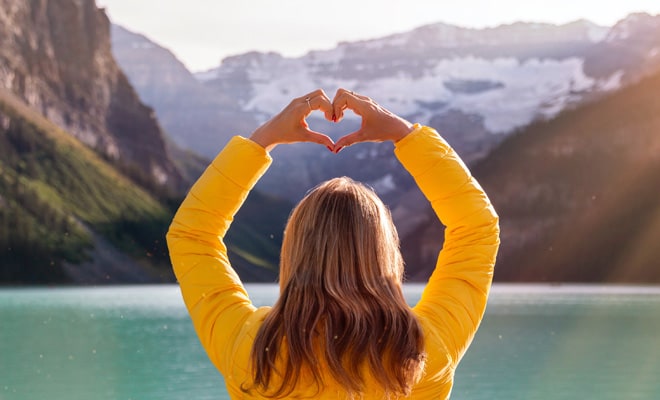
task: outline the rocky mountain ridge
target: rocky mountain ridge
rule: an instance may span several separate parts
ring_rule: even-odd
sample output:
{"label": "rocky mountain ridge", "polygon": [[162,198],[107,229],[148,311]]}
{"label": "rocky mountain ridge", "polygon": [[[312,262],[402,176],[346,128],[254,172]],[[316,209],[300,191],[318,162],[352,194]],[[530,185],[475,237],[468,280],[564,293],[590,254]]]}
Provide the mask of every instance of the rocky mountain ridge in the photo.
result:
{"label": "rocky mountain ridge", "polygon": [[[276,113],[294,97],[320,87],[332,95],[336,88],[345,87],[369,95],[393,111],[413,121],[430,125],[442,132],[469,163],[484,157],[502,138],[537,119],[552,118],[562,110],[596,98],[640,79],[660,66],[660,16],[633,14],[612,27],[601,27],[584,20],[562,25],[518,23],[485,29],[468,29],[440,23],[381,38],[340,44],[334,49],[310,52],[302,57],[288,58],[275,53],[251,53],[225,58],[219,68],[196,74],[200,82],[192,83],[189,71],[180,71],[186,85],[169,84],[177,60],[170,55],[169,62],[153,53],[167,51],[145,37],[113,28],[113,52],[138,91],[157,112],[167,130],[178,144],[212,158],[231,135],[248,133],[260,123]],[[346,173],[377,186],[393,181],[400,198],[409,189],[410,182],[404,174],[384,174],[391,162],[391,153],[363,146],[352,153],[354,157],[338,166],[332,160],[324,164],[323,149],[308,148],[302,151],[277,150],[283,153],[259,185],[260,190],[295,201],[311,186],[328,177]],[[349,113],[344,124],[331,124],[312,113],[309,123],[336,138],[351,131],[360,122]],[[359,160],[370,160],[368,166]]]}
{"label": "rocky mountain ridge", "polygon": [[40,284],[67,283],[90,284],[117,283],[149,283],[173,280],[162,238],[171,218],[170,210],[151,193],[133,182],[95,152],[47,119],[12,93],[0,88],[0,206],[0,284]]}
{"label": "rocky mountain ridge", "polygon": [[[331,96],[336,88],[345,87],[367,94],[397,113],[413,121],[425,123],[437,128],[471,166],[483,159],[509,135],[537,120],[551,120],[563,111],[597,100],[642,79],[660,68],[660,16],[632,14],[611,27],[600,27],[585,20],[563,25],[519,23],[481,30],[434,24],[383,38],[340,44],[334,49],[310,52],[299,58],[287,58],[275,53],[249,53],[228,58],[216,69],[196,74],[207,99],[217,95],[228,103],[215,109],[226,111],[228,118],[202,130],[206,136],[197,142],[193,120],[186,130],[167,129],[179,143],[211,156],[234,134],[245,134],[278,111],[294,97],[320,87]],[[410,280],[424,280],[440,245],[436,239],[442,236],[441,229],[409,176],[396,162],[388,145],[361,144],[344,150],[336,156],[310,145],[279,147],[274,151],[274,164],[257,187],[264,191],[296,202],[311,186],[332,176],[347,175],[372,185],[390,206],[402,240],[403,251],[408,262]],[[122,55],[117,57],[131,79],[146,82],[145,77],[155,72],[150,56],[135,45],[129,64]],[[308,120],[311,126],[336,138],[357,128],[360,120],[349,115],[345,121],[335,125],[313,115]],[[171,116],[176,114],[175,100],[164,109],[162,96],[149,102],[156,111],[162,110]],[[117,53],[127,46],[113,40],[113,49]],[[150,84],[136,87],[139,92],[148,94]],[[206,120],[201,111],[197,116],[200,121]],[[176,97],[176,87],[172,86],[172,98]],[[156,45],[141,36],[140,41]],[[189,98],[179,104],[183,108]]]}
{"label": "rocky mountain ridge", "polygon": [[0,284],[82,284],[171,282],[173,277],[164,243],[164,234],[171,219],[170,196],[179,196],[188,184],[170,158],[166,146],[166,141],[152,110],[142,103],[116,62],[110,50],[109,20],[103,11],[96,8],[94,1],[62,0],[0,0]]}
{"label": "rocky mountain ridge", "polygon": [[0,0],[0,84],[51,121],[125,170],[137,180],[174,191],[181,191],[186,184],[167,154],[163,135],[153,111],[142,103],[116,62],[111,51],[109,27],[110,23],[104,12],[96,7],[93,1],[43,0],[28,1],[12,0]]}
{"label": "rocky mountain ridge", "polygon": [[[170,282],[174,280],[165,243],[165,234],[184,190],[209,162],[172,144],[162,131],[152,109],[143,104],[110,53],[109,22],[105,13],[88,0],[0,0],[0,162],[0,284],[116,284]],[[228,232],[226,242],[233,265],[248,280],[275,281],[282,230],[292,203],[255,192],[248,197],[238,220]]]}
{"label": "rocky mountain ridge", "polygon": [[[287,58],[274,53],[249,53],[225,59],[217,69],[197,74],[206,96],[213,92],[229,103],[226,109],[240,111],[231,114],[233,129],[221,121],[213,127],[212,141],[196,142],[189,132],[195,130],[192,124],[184,131],[170,131],[179,143],[214,154],[232,134],[246,134],[259,123],[277,112],[294,97],[321,86],[331,95],[336,87],[345,87],[367,94],[397,113],[411,120],[428,124],[438,129],[472,166],[483,160],[510,135],[537,121],[551,121],[574,108],[598,102],[655,73],[660,67],[660,16],[633,14],[610,28],[599,27],[584,20],[560,26],[519,23],[483,31],[436,24],[379,39],[340,44],[332,50],[313,51],[302,57]],[[425,279],[440,245],[441,229],[429,234],[434,218],[406,172],[396,162],[388,145],[359,144],[335,156],[312,145],[278,147],[274,153],[275,162],[258,186],[263,191],[295,201],[310,187],[331,176],[348,175],[372,185],[391,207],[400,233],[411,280]],[[360,120],[350,117],[336,126],[313,115],[308,119],[313,128],[328,132],[334,139],[357,128]],[[130,64],[117,57],[132,80],[154,70],[149,55],[136,51]],[[532,224],[521,234],[530,235],[542,228]],[[159,112],[159,99],[154,99],[152,105]],[[167,112],[176,112],[172,102]],[[236,129],[237,123],[247,129]],[[146,84],[139,92],[148,91]],[[628,117],[634,125],[634,115]]]}

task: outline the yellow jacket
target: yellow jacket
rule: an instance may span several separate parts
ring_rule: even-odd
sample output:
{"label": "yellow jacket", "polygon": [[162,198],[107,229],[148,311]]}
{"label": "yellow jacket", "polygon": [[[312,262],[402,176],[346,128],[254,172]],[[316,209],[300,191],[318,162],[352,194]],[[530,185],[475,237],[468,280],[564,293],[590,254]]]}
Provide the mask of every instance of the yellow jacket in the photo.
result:
{"label": "yellow jacket", "polygon": [[[484,313],[491,283],[499,239],[498,218],[487,196],[449,145],[431,128],[416,125],[416,130],[395,144],[395,155],[412,175],[446,228],[444,246],[438,258],[436,267],[418,303],[413,309],[423,328],[427,358],[425,375],[412,391],[411,399],[446,399],[450,395],[455,369],[472,340]],[[238,275],[231,267],[223,239],[235,214],[254,185],[271,163],[271,158],[263,148],[250,140],[237,136],[231,140],[193,187],[176,214],[167,236],[167,240],[174,271],[180,284],[182,294],[198,336],[209,357],[224,377],[231,399],[256,398],[241,392],[241,385],[250,382],[250,350],[256,334],[270,307],[257,308],[251,303]],[[341,387],[327,386],[322,394],[312,397],[327,399],[344,399]],[[290,398],[309,398],[316,391],[314,385],[302,385]],[[375,388],[365,399],[380,399],[383,395]]]}

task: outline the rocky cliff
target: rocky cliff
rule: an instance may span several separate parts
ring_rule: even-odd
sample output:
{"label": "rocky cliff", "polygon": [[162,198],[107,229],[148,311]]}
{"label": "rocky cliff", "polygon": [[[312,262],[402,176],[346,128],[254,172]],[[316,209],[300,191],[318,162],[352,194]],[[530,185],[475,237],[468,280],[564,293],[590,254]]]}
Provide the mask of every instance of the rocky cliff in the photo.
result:
{"label": "rocky cliff", "polygon": [[109,21],[103,10],[98,9],[93,0],[0,0],[0,84],[44,116],[116,164],[135,180],[143,184],[179,191],[184,185],[182,178],[168,156],[163,135],[152,110],[143,104],[116,63],[111,52]]}

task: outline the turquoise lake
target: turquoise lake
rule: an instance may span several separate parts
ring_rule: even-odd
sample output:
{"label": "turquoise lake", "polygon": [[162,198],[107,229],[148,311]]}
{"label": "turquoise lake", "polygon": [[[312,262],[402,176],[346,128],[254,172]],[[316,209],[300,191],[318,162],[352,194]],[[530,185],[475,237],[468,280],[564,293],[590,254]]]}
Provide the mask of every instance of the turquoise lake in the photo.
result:
{"label": "turquoise lake", "polygon": [[[197,340],[176,286],[128,286],[124,287],[0,289],[0,400],[185,399],[227,399],[222,379],[208,360]],[[452,399],[660,399],[660,287],[496,285],[493,289],[484,321],[472,345],[457,371]],[[246,285],[253,301],[257,305],[273,304],[278,292],[276,285]],[[405,291],[410,304],[417,302],[422,285],[406,285]]]}

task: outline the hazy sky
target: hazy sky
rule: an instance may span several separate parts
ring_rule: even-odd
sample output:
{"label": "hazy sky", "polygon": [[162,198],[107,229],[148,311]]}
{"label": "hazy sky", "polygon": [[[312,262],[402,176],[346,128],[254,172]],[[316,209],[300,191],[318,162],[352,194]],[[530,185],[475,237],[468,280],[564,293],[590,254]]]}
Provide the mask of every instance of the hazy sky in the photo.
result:
{"label": "hazy sky", "polygon": [[300,56],[310,50],[333,48],[338,42],[374,38],[409,30],[425,24],[443,22],[468,27],[480,28],[518,21],[564,23],[583,18],[602,25],[611,25],[632,12],[646,12],[660,15],[660,0],[428,0],[334,0],[330,1],[268,0],[96,0],[98,6],[105,7],[112,21],[130,30],[141,33],[170,50],[194,72],[217,66],[224,57],[253,50],[278,52],[287,56]]}

